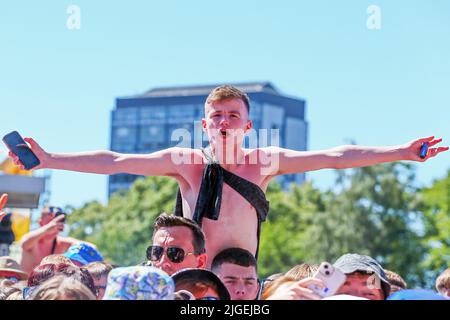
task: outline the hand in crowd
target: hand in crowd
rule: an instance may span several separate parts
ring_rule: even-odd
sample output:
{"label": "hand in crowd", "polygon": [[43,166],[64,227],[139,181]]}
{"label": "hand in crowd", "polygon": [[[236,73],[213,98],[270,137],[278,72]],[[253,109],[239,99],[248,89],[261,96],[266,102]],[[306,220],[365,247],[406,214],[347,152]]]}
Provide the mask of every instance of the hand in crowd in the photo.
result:
{"label": "hand in crowd", "polygon": [[[50,156],[47,152],[44,151],[34,139],[30,138],[24,138],[24,139],[28,144],[27,146],[23,146],[23,147],[27,147],[31,149],[32,152],[36,155],[40,162],[41,163],[37,166],[32,169],[34,170],[44,168],[46,167],[48,160]],[[16,165],[18,165],[21,170],[25,170],[25,168],[22,163],[19,159],[17,155],[16,155],[10,151],[8,154],[13,160]]]}
{"label": "hand in crowd", "polygon": [[320,288],[324,288],[325,286],[324,282],[319,279],[309,277],[298,281],[293,281],[287,282],[279,286],[276,290],[267,300],[319,300],[323,298],[315,293],[307,287],[314,285]]}
{"label": "hand in crowd", "polygon": [[64,215],[60,215],[56,217],[43,227],[46,228],[46,233],[49,234],[56,235],[60,232],[64,230],[64,226],[65,224],[63,220],[65,219],[65,216]]}
{"label": "hand in crowd", "polygon": [[5,206],[7,202],[8,198],[8,196],[5,192],[0,198],[0,222],[6,214],[6,212],[2,210]]}

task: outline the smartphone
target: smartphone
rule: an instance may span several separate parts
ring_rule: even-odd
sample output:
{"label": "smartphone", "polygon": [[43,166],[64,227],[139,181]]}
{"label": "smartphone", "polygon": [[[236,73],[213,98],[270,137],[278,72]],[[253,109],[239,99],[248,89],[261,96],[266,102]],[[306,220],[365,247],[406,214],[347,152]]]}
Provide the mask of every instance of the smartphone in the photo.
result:
{"label": "smartphone", "polygon": [[23,139],[17,131],[14,131],[9,133],[3,137],[3,141],[12,153],[18,156],[19,159],[27,170],[29,170],[39,165],[41,163],[37,157],[31,150]]}
{"label": "smartphone", "polygon": [[313,276],[313,278],[319,279],[323,281],[326,287],[322,288],[314,285],[308,287],[320,296],[324,298],[329,296],[334,295],[341,285],[343,285],[346,279],[346,275],[343,272],[336,268],[330,263],[326,262],[322,262],[319,267],[317,271]]}
{"label": "smartphone", "polygon": [[421,147],[420,154],[420,158],[423,159],[426,157],[428,150],[428,142],[424,142]]}

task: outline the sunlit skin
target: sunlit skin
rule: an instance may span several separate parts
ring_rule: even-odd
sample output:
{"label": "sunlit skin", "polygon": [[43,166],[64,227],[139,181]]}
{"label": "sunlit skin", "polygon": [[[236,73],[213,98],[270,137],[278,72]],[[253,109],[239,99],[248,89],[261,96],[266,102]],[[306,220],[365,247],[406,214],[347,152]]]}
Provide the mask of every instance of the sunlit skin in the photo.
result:
{"label": "sunlit skin", "polygon": [[[193,236],[190,228],[183,226],[175,226],[173,227],[163,227],[157,230],[153,237],[153,245],[162,246],[165,250],[160,260],[152,262],[152,265],[164,271],[170,275],[184,268],[205,268],[206,264],[207,254],[194,255]],[[183,249],[186,255],[183,261],[179,263],[172,262],[167,256],[167,247],[178,247]]]}
{"label": "sunlit skin", "polygon": [[230,294],[231,300],[253,300],[257,297],[259,286],[256,271],[254,266],[245,267],[238,265],[230,263],[223,263],[218,267],[213,270],[213,271],[222,281],[224,283]]}
{"label": "sunlit skin", "polygon": [[380,281],[371,281],[375,275],[356,273],[352,274],[347,274],[345,283],[340,287],[336,294],[345,294],[359,297],[366,298],[370,300],[384,300],[384,294],[382,290],[379,285],[375,285]]}
{"label": "sunlit skin", "polygon": [[[242,142],[252,126],[245,103],[239,99],[229,99],[205,104],[205,116],[202,120],[203,129],[207,134],[216,159],[220,161],[222,167],[255,184],[265,192],[271,179],[278,175],[298,173],[323,169],[341,169],[374,165],[380,163],[406,160],[424,162],[442,152],[447,151],[449,147],[435,147],[443,140],[430,137],[417,139],[404,144],[381,147],[347,145],[319,151],[298,151],[273,146],[254,149],[246,149],[242,147]],[[109,151],[97,151],[74,153],[48,153],[32,138],[24,138],[39,159],[41,164],[34,169],[46,168],[103,174],[125,173],[148,176],[170,176],[178,181],[182,197],[183,215],[192,220],[201,183],[203,170],[207,161],[200,149],[174,147],[147,154],[125,154]],[[224,183],[223,187],[221,208],[218,220],[203,219],[202,226],[206,239],[206,251],[208,255],[207,267],[209,268],[213,257],[226,248],[239,247],[256,254],[257,244],[257,218],[255,209],[240,195]],[[420,159],[419,154],[423,142],[428,142],[429,148],[425,159]],[[180,154],[187,155],[188,162],[180,164],[174,161]],[[10,153],[16,163],[23,167],[17,157]]]}

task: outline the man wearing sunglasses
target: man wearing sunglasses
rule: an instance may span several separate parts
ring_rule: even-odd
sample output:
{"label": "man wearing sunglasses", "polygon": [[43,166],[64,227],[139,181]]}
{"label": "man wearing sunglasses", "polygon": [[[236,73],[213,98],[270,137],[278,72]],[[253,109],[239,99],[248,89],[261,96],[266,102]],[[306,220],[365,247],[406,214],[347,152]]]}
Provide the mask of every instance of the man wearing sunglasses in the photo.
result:
{"label": "man wearing sunglasses", "polygon": [[60,236],[59,233],[63,231],[66,215],[60,207],[47,206],[42,209],[41,216],[38,221],[40,227],[24,235],[20,242],[22,249],[22,258],[21,262],[22,270],[29,273],[37,266],[44,257],[53,254],[61,254],[67,251],[69,247],[83,241],[73,238]]}
{"label": "man wearing sunglasses", "polygon": [[155,220],[153,228],[153,244],[147,248],[147,258],[153,266],[163,270],[170,275],[182,269],[189,268],[205,268],[206,264],[207,256],[205,252],[205,238],[201,229],[196,223],[191,220],[181,217],[170,215],[163,213]]}

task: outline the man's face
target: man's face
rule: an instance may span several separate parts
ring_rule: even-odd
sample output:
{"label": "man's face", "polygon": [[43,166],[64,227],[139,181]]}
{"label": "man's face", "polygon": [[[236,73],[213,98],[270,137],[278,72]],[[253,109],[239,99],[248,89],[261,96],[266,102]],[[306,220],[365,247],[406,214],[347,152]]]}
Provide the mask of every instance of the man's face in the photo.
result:
{"label": "man's face", "polygon": [[233,143],[240,145],[242,144],[245,134],[252,126],[245,103],[240,99],[227,99],[229,100],[217,101],[205,105],[205,118],[202,119],[202,124],[203,128],[207,133],[211,144],[227,144],[227,146]]}
{"label": "man's face", "polygon": [[225,285],[229,292],[232,300],[254,300],[258,293],[259,285],[257,280],[257,276],[255,268],[254,266],[245,267],[230,263],[224,263],[214,271]]}
{"label": "man's face", "polygon": [[336,294],[346,294],[354,296],[366,298],[372,300],[384,300],[384,294],[379,284],[380,282],[377,276],[374,274],[351,273],[346,275],[347,277],[345,282],[339,289]]}
{"label": "man's face", "polygon": [[[194,252],[192,231],[188,227],[180,226],[176,226],[172,227],[163,227],[156,231],[153,237],[153,245],[163,247],[164,251],[161,257],[158,261],[153,261],[152,264],[156,267],[161,269],[170,275],[184,268],[204,268],[206,263],[206,254],[201,254],[196,256]],[[167,255],[167,249],[170,247],[177,247],[184,250],[184,259],[180,263],[176,263],[170,260],[170,259]]]}

